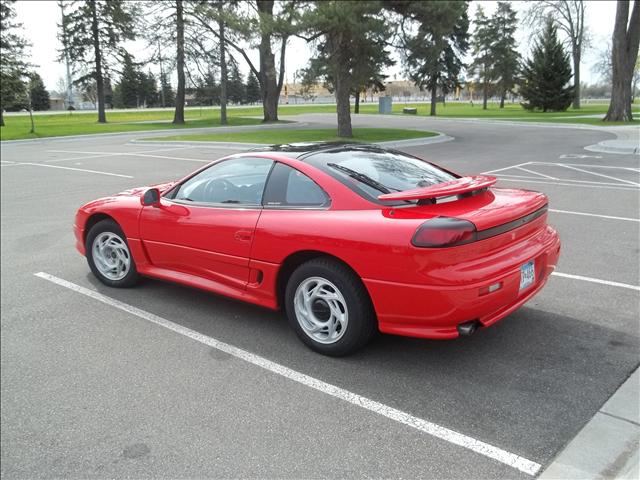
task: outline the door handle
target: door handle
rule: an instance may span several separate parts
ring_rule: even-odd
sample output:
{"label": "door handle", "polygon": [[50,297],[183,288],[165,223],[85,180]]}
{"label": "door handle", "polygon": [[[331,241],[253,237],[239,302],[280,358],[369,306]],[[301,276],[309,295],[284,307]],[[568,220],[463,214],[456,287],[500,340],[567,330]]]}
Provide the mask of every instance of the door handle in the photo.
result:
{"label": "door handle", "polygon": [[236,232],[235,231],[234,238],[237,240],[243,242],[247,242],[251,241],[252,237],[252,232],[248,230],[240,230]]}

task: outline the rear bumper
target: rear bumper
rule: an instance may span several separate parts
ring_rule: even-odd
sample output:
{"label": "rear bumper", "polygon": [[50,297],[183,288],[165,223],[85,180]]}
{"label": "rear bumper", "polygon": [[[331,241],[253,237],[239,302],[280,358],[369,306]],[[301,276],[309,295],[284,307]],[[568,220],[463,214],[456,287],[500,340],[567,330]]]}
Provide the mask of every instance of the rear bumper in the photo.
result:
{"label": "rear bumper", "polygon": [[[560,241],[558,235],[551,227],[547,227],[543,234],[533,243],[524,245],[521,254],[498,275],[490,276],[472,284],[449,286],[437,286],[405,284],[368,279],[363,280],[372,298],[378,319],[380,332],[415,337],[438,339],[450,339],[458,337],[457,324],[477,319],[484,326],[492,325],[519,308],[541,290],[557,264],[560,250]],[[535,266],[535,283],[520,291],[520,267],[532,259]],[[500,282],[502,287],[491,293],[481,294],[481,289]]]}

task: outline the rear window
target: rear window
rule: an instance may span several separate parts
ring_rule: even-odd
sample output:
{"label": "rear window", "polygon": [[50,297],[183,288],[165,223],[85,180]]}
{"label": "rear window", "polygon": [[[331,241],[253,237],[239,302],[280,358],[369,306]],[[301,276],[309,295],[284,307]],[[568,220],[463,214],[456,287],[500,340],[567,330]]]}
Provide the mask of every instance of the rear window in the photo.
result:
{"label": "rear window", "polygon": [[453,180],[458,177],[427,162],[412,156],[399,152],[359,149],[345,151],[341,150],[324,152],[308,156],[305,160],[337,179],[357,193],[367,199],[377,203],[390,204],[398,204],[398,202],[381,202],[376,198],[381,194],[426,187]]}

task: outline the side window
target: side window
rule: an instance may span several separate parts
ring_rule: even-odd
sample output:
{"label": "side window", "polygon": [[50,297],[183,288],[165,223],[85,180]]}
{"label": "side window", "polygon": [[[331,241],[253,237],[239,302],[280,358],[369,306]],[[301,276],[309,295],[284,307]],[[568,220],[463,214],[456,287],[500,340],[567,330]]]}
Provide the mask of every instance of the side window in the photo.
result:
{"label": "side window", "polygon": [[215,164],[186,181],[170,194],[169,197],[180,201],[204,203],[239,205],[260,205],[269,172],[273,164],[273,160],[254,158],[237,158]]}
{"label": "side window", "polygon": [[277,162],[274,167],[270,176],[262,204],[266,207],[321,207],[328,206],[330,202],[329,198],[325,192],[311,179],[301,172],[287,165]]}

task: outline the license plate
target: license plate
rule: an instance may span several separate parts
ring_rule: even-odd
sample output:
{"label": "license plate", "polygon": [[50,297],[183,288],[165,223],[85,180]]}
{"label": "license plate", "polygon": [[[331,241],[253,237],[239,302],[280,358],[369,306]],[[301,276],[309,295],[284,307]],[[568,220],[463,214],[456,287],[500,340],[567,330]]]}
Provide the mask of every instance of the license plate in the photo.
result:
{"label": "license plate", "polygon": [[531,261],[521,266],[520,290],[527,288],[535,282],[535,272],[534,263],[535,262]]}

